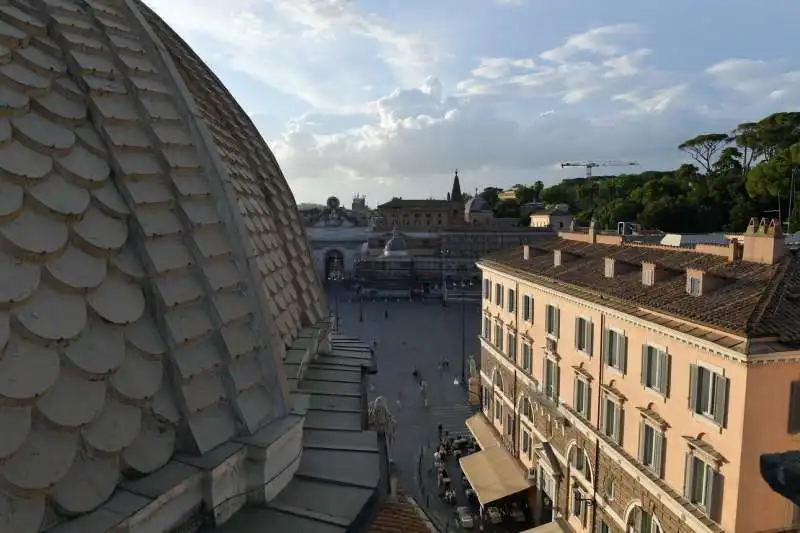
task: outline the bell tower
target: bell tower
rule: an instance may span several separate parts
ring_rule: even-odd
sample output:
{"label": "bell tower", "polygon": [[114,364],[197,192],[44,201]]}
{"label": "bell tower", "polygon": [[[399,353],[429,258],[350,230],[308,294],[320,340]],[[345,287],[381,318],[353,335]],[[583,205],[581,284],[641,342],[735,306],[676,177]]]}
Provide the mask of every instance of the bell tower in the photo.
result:
{"label": "bell tower", "polygon": [[457,168],[454,173],[454,178],[451,192],[449,197],[450,201],[461,203],[463,203],[463,195],[461,189],[458,172]]}

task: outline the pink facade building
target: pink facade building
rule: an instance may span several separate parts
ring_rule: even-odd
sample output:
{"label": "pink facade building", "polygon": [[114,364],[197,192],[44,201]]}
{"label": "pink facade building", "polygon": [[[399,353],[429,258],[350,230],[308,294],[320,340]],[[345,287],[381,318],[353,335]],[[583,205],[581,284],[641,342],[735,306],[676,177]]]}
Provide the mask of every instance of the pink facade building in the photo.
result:
{"label": "pink facade building", "polygon": [[483,308],[481,369],[482,412],[468,421],[487,458],[463,463],[483,505],[506,494],[489,490],[476,463],[484,460],[483,472],[504,468],[508,493],[527,491],[538,524],[553,521],[566,531],[607,533],[633,530],[638,533],[789,531],[800,526],[800,514],[793,504],[771,490],[758,472],[761,454],[797,449],[800,437],[800,374],[800,258],[786,248],[778,223],[753,220],[745,234],[730,236],[729,244],[674,248],[637,243],[590,229],[562,232],[559,236],[494,254],[478,262],[483,274]]}

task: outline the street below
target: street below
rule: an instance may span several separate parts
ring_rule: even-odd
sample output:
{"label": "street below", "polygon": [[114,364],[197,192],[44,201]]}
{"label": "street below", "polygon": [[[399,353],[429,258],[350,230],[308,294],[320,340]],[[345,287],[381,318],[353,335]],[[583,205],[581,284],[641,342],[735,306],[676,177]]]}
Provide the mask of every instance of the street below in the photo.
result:
{"label": "street below", "polygon": [[[358,337],[367,342],[375,341],[378,374],[371,377],[370,401],[379,396],[384,396],[397,423],[390,453],[398,473],[400,485],[409,493],[416,495],[420,503],[442,527],[449,521],[451,530],[455,508],[440,501],[435,492],[431,492],[428,470],[432,465],[431,451],[438,441],[438,424],[451,435],[467,435],[465,421],[475,410],[468,405],[466,387],[461,383],[462,369],[462,334],[464,342],[464,363],[471,356],[477,359],[479,352],[480,306],[476,303],[450,302],[445,308],[439,300],[414,301],[382,298],[365,300],[361,306],[355,293],[341,289],[328,291],[328,305],[333,313],[338,307],[339,329],[342,334]],[[416,368],[426,383],[428,406],[424,406],[423,395],[413,373]],[[421,472],[425,489],[423,495],[418,478]],[[420,473],[418,461],[424,449]],[[468,368],[463,373],[468,376]]]}

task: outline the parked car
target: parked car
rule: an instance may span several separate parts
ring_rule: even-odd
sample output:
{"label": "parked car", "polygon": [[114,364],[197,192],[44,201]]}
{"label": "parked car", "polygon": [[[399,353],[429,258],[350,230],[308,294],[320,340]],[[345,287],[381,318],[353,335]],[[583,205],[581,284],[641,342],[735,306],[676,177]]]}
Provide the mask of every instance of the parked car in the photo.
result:
{"label": "parked car", "polygon": [[457,507],[457,519],[458,523],[462,528],[467,529],[472,529],[474,526],[474,519],[472,514],[469,508],[464,506]]}
{"label": "parked car", "polygon": [[487,508],[487,515],[491,524],[498,524],[502,523],[502,515],[497,507],[492,506]]}

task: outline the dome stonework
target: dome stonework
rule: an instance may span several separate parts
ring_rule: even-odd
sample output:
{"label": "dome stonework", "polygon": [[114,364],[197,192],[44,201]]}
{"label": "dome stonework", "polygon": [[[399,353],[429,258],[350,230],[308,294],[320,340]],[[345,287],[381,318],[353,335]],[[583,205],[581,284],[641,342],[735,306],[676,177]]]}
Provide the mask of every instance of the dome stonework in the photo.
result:
{"label": "dome stonework", "polygon": [[0,2],[0,330],[0,533],[38,532],[47,515],[74,516],[94,510],[111,496],[123,474],[145,475],[161,468],[179,451],[200,455],[235,437],[252,434],[287,412],[288,389],[279,367],[288,347],[303,328],[326,318],[326,306],[292,194],[274,157],[250,120],[207,66],[162,20],[137,0],[43,0]]}

